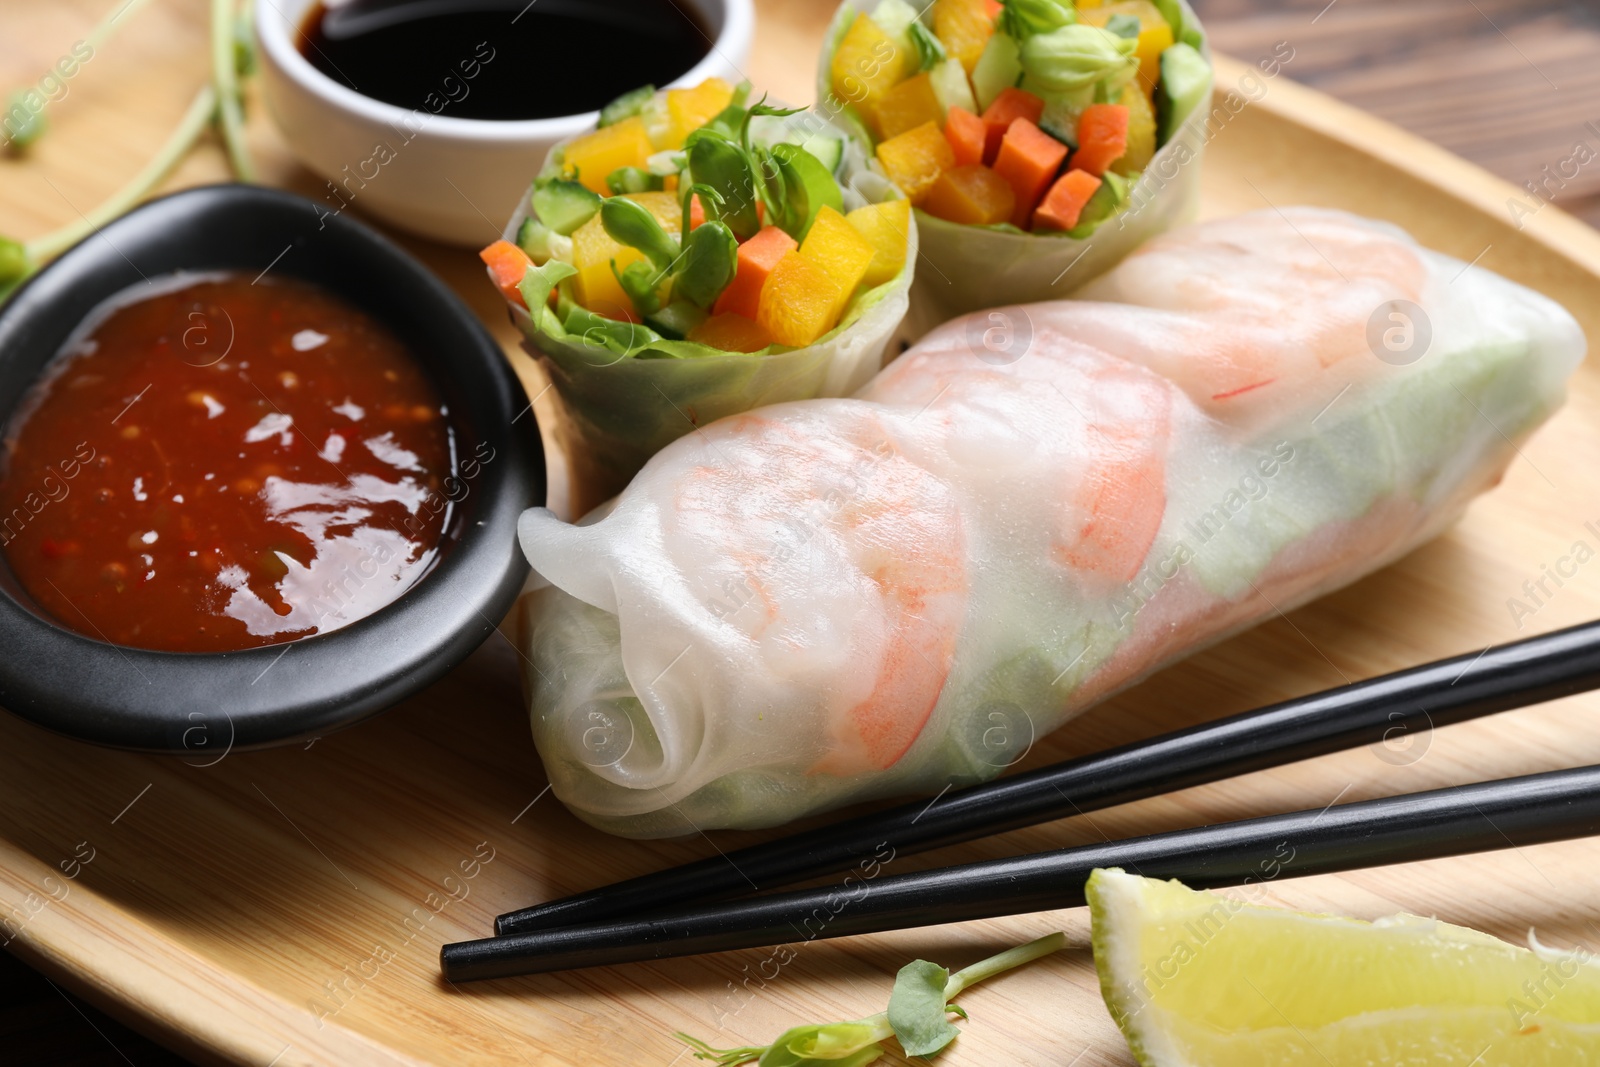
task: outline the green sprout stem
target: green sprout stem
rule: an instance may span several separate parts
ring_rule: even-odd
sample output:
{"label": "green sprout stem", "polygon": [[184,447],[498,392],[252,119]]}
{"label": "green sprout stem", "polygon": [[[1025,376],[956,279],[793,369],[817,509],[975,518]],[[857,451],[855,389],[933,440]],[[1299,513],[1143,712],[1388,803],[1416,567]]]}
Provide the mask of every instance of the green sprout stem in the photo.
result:
{"label": "green sprout stem", "polygon": [[[113,35],[122,19],[150,1],[148,0],[126,0],[101,18],[80,43],[88,48],[88,58],[92,58]],[[13,153],[20,153],[31,147],[48,131],[46,112],[57,97],[45,97],[29,123],[22,129],[15,131],[7,146]],[[19,98],[28,95],[28,89],[20,89],[7,102],[8,106]]]}
{"label": "green sprout stem", "polygon": [[[1065,943],[1065,933],[1057,932],[982,960],[949,976],[944,991],[946,1004],[963,991],[982,981],[1060,950]],[[829,1051],[836,1053],[806,1058],[798,1062],[809,1064],[842,1058],[841,1053],[857,1052],[896,1035],[886,1011],[866,1018],[819,1027],[797,1027],[780,1036],[780,1042],[802,1030],[816,1044],[831,1031],[844,1040],[841,1048]],[[760,1059],[772,1046],[750,1046],[728,1049],[715,1049],[704,1041],[680,1032],[674,1035],[690,1047],[696,1058],[713,1062],[722,1067],[732,1067]],[[949,1005],[948,1010],[964,1015],[955,1005]]]}
{"label": "green sprout stem", "polygon": [[77,221],[25,244],[27,259],[33,267],[59,254],[125,212],[145,197],[191,149],[205,129],[216,107],[216,92],[208,85],[197,94],[180,123],[157,154],[122,188]]}
{"label": "green sprout stem", "polygon": [[117,6],[98,22],[83,42],[97,52],[115,33],[121,20],[134,13],[141,7],[147,4],[150,0],[126,0],[126,2]]}
{"label": "green sprout stem", "polygon": [[244,139],[244,124],[236,60],[236,10],[234,0],[213,0],[211,26],[213,82],[220,125],[232,169],[240,181],[250,182],[256,180],[256,171]]}
{"label": "green sprout stem", "polygon": [[1057,932],[985,959],[951,975],[945,989],[945,998],[948,1002],[965,989],[981,981],[1058,951],[1065,944],[1065,934]]}

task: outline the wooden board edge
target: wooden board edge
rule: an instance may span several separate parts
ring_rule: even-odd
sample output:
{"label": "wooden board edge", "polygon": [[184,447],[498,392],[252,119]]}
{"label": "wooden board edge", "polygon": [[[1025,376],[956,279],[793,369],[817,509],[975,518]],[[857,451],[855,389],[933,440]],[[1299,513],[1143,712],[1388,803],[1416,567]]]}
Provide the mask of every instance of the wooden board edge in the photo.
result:
{"label": "wooden board edge", "polygon": [[124,907],[82,885],[69,882],[38,859],[0,838],[0,904],[29,913],[47,895],[47,887],[66,886],[66,892],[35,911],[6,948],[35,968],[58,977],[80,995],[155,1040],[190,1054],[197,1051],[215,1056],[217,1062],[271,1064],[276,1067],[326,1063],[412,1067],[427,1067],[426,1061],[414,1059],[335,1024],[319,1029],[309,1009],[298,1007],[199,956],[181,950]]}

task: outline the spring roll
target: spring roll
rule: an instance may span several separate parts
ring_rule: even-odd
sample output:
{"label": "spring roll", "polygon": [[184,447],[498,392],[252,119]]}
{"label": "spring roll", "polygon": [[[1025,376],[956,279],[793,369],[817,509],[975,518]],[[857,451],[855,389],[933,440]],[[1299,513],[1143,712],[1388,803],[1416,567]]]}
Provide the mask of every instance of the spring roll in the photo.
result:
{"label": "spring roll", "polygon": [[818,70],[819,109],[834,115],[915,205],[923,259],[914,285],[913,314],[918,329],[975,309],[1062,297],[1109,268],[1144,240],[1193,219],[1198,206],[1199,170],[1212,83],[1209,53],[1198,22],[1185,0],[1133,0],[1079,5],[1069,0],[941,0],[844,0],[828,34]]}
{"label": "spring roll", "polygon": [[534,736],[556,793],[579,816],[615,834],[650,836],[776,824],[849,802],[956,787],[992,777],[1072,716],[1177,658],[1383,567],[1443,530],[1518,457],[1518,445],[1557,408],[1586,344],[1576,321],[1554,302],[1492,273],[1419,247],[1397,228],[1331,210],[1266,211],[1182,229],[1147,244],[1073,300],[998,309],[945,324],[884,370],[854,398],[783,404],[723,420],[659,453],[611,508],[575,527],[535,509],[521,520],[522,548],[548,587],[525,600],[525,642]]}
{"label": "spring roll", "polygon": [[554,428],[572,468],[573,503],[579,514],[619,491],[651,455],[672,441],[716,419],[768,403],[853,393],[879,370],[885,348],[905,314],[917,240],[908,204],[893,185],[867,167],[862,151],[841,131],[813,115],[749,99],[750,87],[711,79],[696,88],[629,92],[602,111],[596,131],[556,146],[502,238],[482,253],[492,279],[501,289],[528,348],[552,379],[565,418]]}

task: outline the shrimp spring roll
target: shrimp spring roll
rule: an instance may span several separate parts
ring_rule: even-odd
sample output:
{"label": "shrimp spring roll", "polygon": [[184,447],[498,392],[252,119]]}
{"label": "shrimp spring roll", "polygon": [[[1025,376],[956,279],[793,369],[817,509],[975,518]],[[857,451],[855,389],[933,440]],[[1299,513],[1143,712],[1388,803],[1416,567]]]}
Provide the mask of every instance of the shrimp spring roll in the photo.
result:
{"label": "shrimp spring roll", "polygon": [[1143,247],[1073,300],[1002,309],[945,324],[892,364],[855,397],[784,404],[726,419],[661,451],[609,511],[575,527],[535,509],[521,520],[522,548],[549,586],[524,601],[533,731],[556,794],[585,820],[632,837],[774,824],[847,802],[979,782],[1018,759],[1034,738],[1172,660],[1383,567],[1444,529],[1518,457],[1517,446],[1559,405],[1586,343],[1574,319],[1552,301],[1478,267],[1421,248],[1394,227],[1323,209],[1267,211],[1178,230]]}
{"label": "shrimp spring roll", "polygon": [[861,151],[839,130],[810,116],[748,100],[750,87],[711,79],[692,89],[638,89],[603,109],[597,130],[555,147],[503,238],[481,253],[530,348],[549,373],[568,417],[560,427],[580,512],[613,495],[662,446],[717,418],[771,402],[850,394],[879,370],[884,349],[905,314],[917,240],[908,204],[892,185],[866,167]]}
{"label": "shrimp spring roll", "polygon": [[1192,219],[1198,205],[1199,163],[1213,78],[1204,36],[1186,0],[880,0],[845,0],[835,17],[818,70],[818,99],[875,156],[877,165],[915,204],[924,262],[915,282],[914,317],[932,323],[984,307],[1059,298],[1109,268],[1144,240]]}

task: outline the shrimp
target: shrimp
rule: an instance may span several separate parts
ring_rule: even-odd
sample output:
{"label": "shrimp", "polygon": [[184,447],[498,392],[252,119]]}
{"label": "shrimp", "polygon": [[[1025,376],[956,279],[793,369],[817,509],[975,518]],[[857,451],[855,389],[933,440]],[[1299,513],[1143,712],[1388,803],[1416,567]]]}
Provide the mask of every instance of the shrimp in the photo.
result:
{"label": "shrimp", "polygon": [[[995,480],[1011,465],[1046,472],[1047,484],[1006,487],[999,495],[1013,497],[1045,491],[1057,518],[1046,551],[1062,567],[1109,582],[1126,582],[1138,574],[1165,516],[1167,451],[1172,432],[1174,388],[1154,372],[1084,343],[1074,332],[1076,304],[997,309],[1009,319],[1028,318],[1032,344],[1012,365],[988,365],[965,332],[933,335],[882,373],[860,396],[916,412],[947,455],[975,439],[1005,444],[1010,456],[992,451],[972,457]],[[1041,449],[1057,459],[1042,463]]]}
{"label": "shrimp", "polygon": [[1107,275],[1078,291],[1080,300],[1142,305],[1152,312],[1138,317],[1102,302],[1074,305],[1071,332],[1079,339],[1114,353],[1138,353],[1138,361],[1180,385],[1202,407],[1223,418],[1244,404],[1267,411],[1318,378],[1327,378],[1330,396],[1346,383],[1382,370],[1365,343],[1367,320],[1389,301],[1420,301],[1430,274],[1418,251],[1397,231],[1370,224],[1351,226],[1351,216],[1321,209],[1295,208],[1263,212],[1190,228],[1149,242]]}
{"label": "shrimp", "polygon": [[1078,481],[1070,493],[1066,534],[1052,552],[1058,562],[1079,571],[1088,571],[1118,582],[1131,581],[1141,568],[1160,529],[1166,510],[1166,455],[1171,432],[1172,400],[1169,387],[1154,376],[1119,361],[1109,361],[1089,373],[1086,394],[1096,408],[1086,429],[1086,452]]}
{"label": "shrimp", "polygon": [[814,684],[823,696],[828,748],[812,764],[809,773],[845,776],[892,767],[911,748],[931,718],[952,668],[969,588],[963,518],[948,485],[904,456],[888,426],[865,403],[841,401],[831,404],[833,433],[818,433],[811,420],[783,407],[726,420],[707,432],[706,451],[721,462],[700,462],[675,489],[667,540],[680,532],[701,541],[703,588],[721,622],[760,648],[762,662],[793,682]]}

